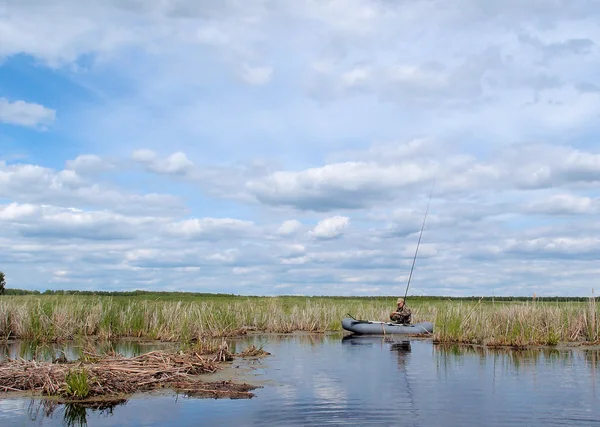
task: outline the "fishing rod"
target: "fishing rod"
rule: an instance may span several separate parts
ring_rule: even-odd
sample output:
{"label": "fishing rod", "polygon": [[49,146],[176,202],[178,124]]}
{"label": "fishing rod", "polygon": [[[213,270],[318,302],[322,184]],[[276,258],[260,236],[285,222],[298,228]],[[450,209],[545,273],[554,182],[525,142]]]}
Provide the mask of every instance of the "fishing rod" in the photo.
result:
{"label": "fishing rod", "polygon": [[424,218],[420,232],[418,241],[415,252],[409,276],[404,298],[406,304],[406,300],[408,291],[416,260],[418,251],[420,244],[422,235],[430,204],[436,180],[434,179],[431,189]]}

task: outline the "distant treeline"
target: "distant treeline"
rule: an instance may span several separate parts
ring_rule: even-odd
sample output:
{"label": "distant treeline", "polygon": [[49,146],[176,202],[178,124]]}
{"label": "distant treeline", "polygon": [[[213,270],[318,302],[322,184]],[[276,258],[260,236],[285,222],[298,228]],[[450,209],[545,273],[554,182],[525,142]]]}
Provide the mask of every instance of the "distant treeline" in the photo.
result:
{"label": "distant treeline", "polygon": [[132,291],[105,291],[73,290],[46,290],[42,292],[37,290],[5,289],[5,295],[76,295],[99,296],[150,296],[154,295],[158,296],[203,297],[201,296],[220,297],[234,297],[234,294],[201,293],[191,292],[171,292],[149,291],[138,290]]}
{"label": "distant treeline", "polygon": [[[36,290],[8,289],[5,289],[5,295],[72,295],[95,296],[143,297],[171,297],[184,298],[188,297],[199,298],[216,298],[220,297],[227,298],[237,297],[244,298],[262,298],[262,296],[245,296],[232,294],[218,293],[182,292],[152,291],[137,290],[131,291],[108,291],[74,290],[46,290],[42,292]],[[406,298],[415,301],[452,300],[475,301],[533,301],[534,297],[516,296],[467,296],[463,297],[437,296],[409,296]],[[332,299],[371,299],[375,300],[390,299],[394,299],[398,296],[316,296],[294,295],[282,295],[281,298],[306,298],[317,299],[321,298]],[[569,297],[547,296],[543,297],[537,296],[534,301],[546,302],[557,301],[568,301],[581,302],[588,301],[590,297]]]}

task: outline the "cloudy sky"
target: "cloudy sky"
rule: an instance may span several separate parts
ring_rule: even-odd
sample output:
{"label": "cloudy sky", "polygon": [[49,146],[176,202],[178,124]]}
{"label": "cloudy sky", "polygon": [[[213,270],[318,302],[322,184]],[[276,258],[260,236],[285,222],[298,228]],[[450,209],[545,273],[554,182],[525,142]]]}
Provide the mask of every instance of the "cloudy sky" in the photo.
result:
{"label": "cloudy sky", "polygon": [[6,273],[9,287],[32,289],[172,290],[254,294],[403,295],[430,190],[436,184],[409,293],[424,295],[590,295],[600,276],[600,3],[590,0],[539,0],[483,2],[479,0],[297,0],[105,0],[0,0],[0,269]]}

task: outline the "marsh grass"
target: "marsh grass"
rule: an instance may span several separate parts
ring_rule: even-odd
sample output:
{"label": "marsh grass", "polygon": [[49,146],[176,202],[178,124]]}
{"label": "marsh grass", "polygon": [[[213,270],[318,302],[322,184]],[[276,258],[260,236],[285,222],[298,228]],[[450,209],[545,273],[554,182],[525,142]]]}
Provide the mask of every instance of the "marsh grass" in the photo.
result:
{"label": "marsh grass", "polygon": [[341,300],[324,298],[317,300],[299,297],[250,298],[240,297],[203,301],[193,300],[171,301],[158,301],[120,297],[58,296],[11,296],[0,299],[0,339],[18,338],[40,342],[62,341],[88,337],[96,337],[103,340],[130,337],[168,341],[195,342],[206,337],[224,337],[242,334],[249,330],[282,333],[289,333],[295,331],[322,332],[341,329],[340,320],[349,313],[366,318],[387,318],[392,303],[379,301],[372,304],[364,303],[359,300],[347,299]]}
{"label": "marsh grass", "polygon": [[[286,333],[301,331],[321,333],[341,330],[341,319],[350,315],[362,319],[387,320],[395,305],[395,298],[289,297],[251,297],[191,298],[179,300],[155,300],[147,298],[68,295],[52,295],[3,296],[0,300],[0,339],[18,338],[40,342],[48,342],[90,338],[108,340],[126,337],[188,343],[202,343],[205,338],[219,338],[244,334],[249,330],[264,332]],[[492,346],[555,345],[561,342],[598,342],[600,328],[596,302],[593,296],[586,302],[554,302],[537,300],[508,302],[432,300],[408,300],[413,312],[413,322],[434,321],[434,338],[437,342],[482,344]]]}
{"label": "marsh grass", "polygon": [[66,397],[68,397],[80,399],[84,399],[88,397],[90,390],[88,379],[88,374],[85,368],[77,369],[70,370],[65,376],[65,386],[64,393]]}
{"label": "marsh grass", "polygon": [[576,342],[597,343],[599,326],[595,298],[591,297],[588,303],[573,302],[553,303],[529,302],[525,303],[481,304],[470,305],[459,303],[448,303],[436,307],[434,337],[437,342],[446,343],[468,343],[492,346],[505,346],[522,347],[528,345],[556,345],[562,342]]}

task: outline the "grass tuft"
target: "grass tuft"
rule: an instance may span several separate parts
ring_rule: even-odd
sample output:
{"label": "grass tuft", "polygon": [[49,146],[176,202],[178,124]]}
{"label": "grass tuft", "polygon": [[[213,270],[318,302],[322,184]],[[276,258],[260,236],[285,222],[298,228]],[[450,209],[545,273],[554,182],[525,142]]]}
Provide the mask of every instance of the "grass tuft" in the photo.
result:
{"label": "grass tuft", "polygon": [[88,379],[87,369],[83,368],[78,370],[69,370],[65,376],[65,386],[64,393],[66,397],[81,399],[84,399],[88,397],[90,390]]}

